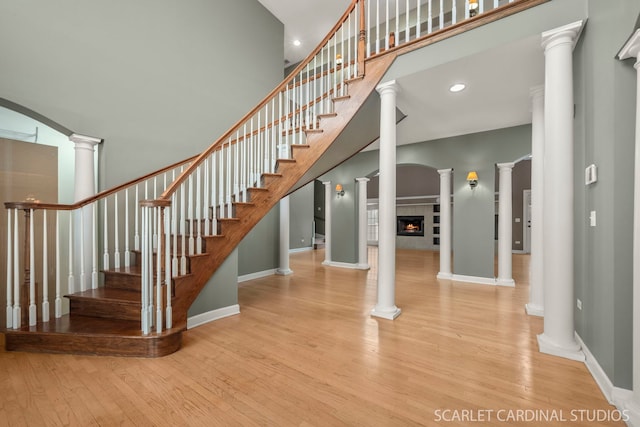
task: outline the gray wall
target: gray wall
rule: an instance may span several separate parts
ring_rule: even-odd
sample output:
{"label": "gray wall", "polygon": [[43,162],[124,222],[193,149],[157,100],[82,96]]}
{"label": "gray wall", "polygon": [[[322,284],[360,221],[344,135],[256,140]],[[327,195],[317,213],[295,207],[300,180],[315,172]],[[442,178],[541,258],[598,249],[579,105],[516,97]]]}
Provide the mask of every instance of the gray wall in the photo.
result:
{"label": "gray wall", "polygon": [[215,309],[227,307],[238,304],[237,282],[238,260],[238,251],[236,248],[227,258],[210,279],[206,287],[200,293],[187,312],[189,317],[208,312]]}
{"label": "gray wall", "polygon": [[[634,149],[635,73],[632,61],[620,62],[615,56],[633,30],[640,6],[636,0],[622,0],[615,2],[588,0],[589,19],[574,53],[576,119],[575,124],[575,159],[574,164],[575,182],[575,297],[582,300],[583,310],[576,310],[576,330],[615,386],[625,388],[632,387],[632,266],[633,190],[632,182]],[[598,181],[587,188],[584,184],[584,168],[593,162],[598,166]],[[593,209],[597,214],[597,227],[589,227],[588,216]]]}
{"label": "gray wall", "polygon": [[104,2],[73,0],[50,2],[27,0],[22,2],[0,1],[0,50],[3,56],[0,89],[2,97],[31,109],[61,124],[75,132],[103,138],[101,188],[106,188],[200,152],[252,107],[282,79],[283,43],[283,25],[255,0],[243,0],[230,2],[195,0],[184,3],[167,0],[112,1]]}
{"label": "gray wall", "polygon": [[[494,278],[495,178],[494,173],[495,163],[513,161],[529,153],[531,144],[531,125],[523,125],[515,127],[401,146],[397,147],[397,164],[419,164],[438,169],[454,168],[453,180],[454,202],[453,230],[454,274]],[[321,179],[343,184],[347,193],[346,197],[332,203],[332,222],[339,224],[333,228],[332,257],[334,261],[357,262],[357,234],[351,233],[349,227],[355,228],[356,202],[346,203],[355,178],[369,175],[378,169],[379,150],[360,153],[325,175]],[[466,181],[466,173],[471,170],[478,171],[480,185],[472,191]]]}
{"label": "gray wall", "polygon": [[242,241],[238,247],[238,275],[244,275],[276,269],[279,263],[279,206],[275,205],[260,221],[249,233]]}
{"label": "gray wall", "polygon": [[290,194],[290,249],[310,248],[312,244],[314,205],[314,181]]}

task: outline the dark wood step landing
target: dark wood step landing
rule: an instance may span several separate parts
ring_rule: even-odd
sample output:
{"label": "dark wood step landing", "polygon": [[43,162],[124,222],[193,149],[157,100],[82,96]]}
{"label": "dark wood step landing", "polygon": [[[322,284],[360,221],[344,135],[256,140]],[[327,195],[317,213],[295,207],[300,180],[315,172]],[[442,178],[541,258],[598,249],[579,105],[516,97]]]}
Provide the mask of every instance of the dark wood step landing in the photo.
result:
{"label": "dark wood step landing", "polygon": [[141,330],[140,322],[114,319],[108,319],[75,315],[67,315],[32,327],[27,326],[17,330],[4,330],[7,351],[18,351],[52,353],[61,353],[137,357],[162,357],[177,351],[181,346],[183,329],[175,328],[166,330],[159,334],[153,332],[145,336]]}

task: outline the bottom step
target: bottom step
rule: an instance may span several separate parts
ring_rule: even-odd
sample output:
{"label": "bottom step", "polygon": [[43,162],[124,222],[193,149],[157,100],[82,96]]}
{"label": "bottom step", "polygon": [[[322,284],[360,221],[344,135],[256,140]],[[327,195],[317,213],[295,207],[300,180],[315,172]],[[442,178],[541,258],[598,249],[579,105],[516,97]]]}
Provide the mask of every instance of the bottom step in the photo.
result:
{"label": "bottom step", "polygon": [[16,330],[9,329],[4,331],[6,351],[16,351],[54,353],[63,353],[139,357],[161,357],[172,353],[180,349],[182,338],[182,329],[177,328],[166,330],[159,334],[154,332],[144,336],[140,328],[140,323],[136,321],[119,320],[79,316],[64,315],[59,319],[53,319],[49,322],[30,327],[26,327]]}

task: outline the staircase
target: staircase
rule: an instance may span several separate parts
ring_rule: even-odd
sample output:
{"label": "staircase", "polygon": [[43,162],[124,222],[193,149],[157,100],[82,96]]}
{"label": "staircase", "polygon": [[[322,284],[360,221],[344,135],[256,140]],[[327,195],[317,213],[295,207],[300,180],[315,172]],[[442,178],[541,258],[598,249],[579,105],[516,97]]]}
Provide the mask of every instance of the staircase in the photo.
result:
{"label": "staircase", "polygon": [[[255,108],[198,157],[191,158],[73,205],[45,204],[31,201],[4,203],[9,212],[7,244],[8,249],[6,350],[149,357],[163,356],[179,350],[189,308],[209,279],[250,230],[297,184],[342,132],[364,103],[403,48],[392,33],[376,41],[365,36],[365,1],[355,0],[325,39],[299,67]],[[509,5],[465,21],[468,27],[480,25],[492,13],[498,18],[539,3],[543,0],[515,0]],[[55,257],[55,280],[36,272],[49,271],[48,259]],[[416,47],[422,39],[409,40],[409,31],[405,31],[405,52]],[[42,265],[36,266],[35,241],[43,246]],[[62,289],[68,289],[69,313],[63,314]],[[42,236],[36,236],[34,223],[42,224]],[[49,293],[54,296],[52,314],[49,308]],[[463,22],[450,24],[458,32]]]}

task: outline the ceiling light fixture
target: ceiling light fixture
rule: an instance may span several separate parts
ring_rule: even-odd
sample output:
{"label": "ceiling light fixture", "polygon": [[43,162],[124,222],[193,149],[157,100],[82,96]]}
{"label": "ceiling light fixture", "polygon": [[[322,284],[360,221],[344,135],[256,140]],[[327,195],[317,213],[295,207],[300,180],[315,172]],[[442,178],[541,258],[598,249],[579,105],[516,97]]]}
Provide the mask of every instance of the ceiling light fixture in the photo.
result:
{"label": "ceiling light fixture", "polygon": [[466,85],[462,83],[455,83],[457,84],[453,84],[449,89],[450,92],[454,93],[459,92],[465,89],[466,87]]}
{"label": "ceiling light fixture", "polygon": [[299,46],[301,45],[301,41],[297,39],[296,38],[293,42],[294,46]]}

